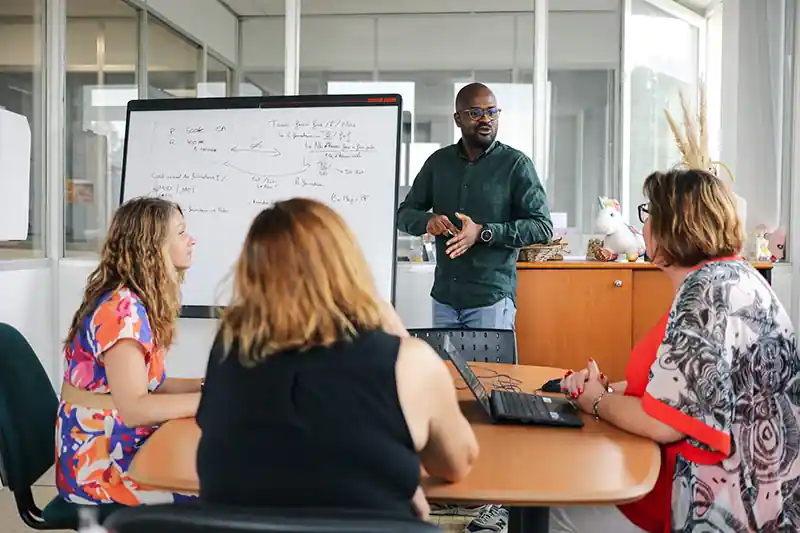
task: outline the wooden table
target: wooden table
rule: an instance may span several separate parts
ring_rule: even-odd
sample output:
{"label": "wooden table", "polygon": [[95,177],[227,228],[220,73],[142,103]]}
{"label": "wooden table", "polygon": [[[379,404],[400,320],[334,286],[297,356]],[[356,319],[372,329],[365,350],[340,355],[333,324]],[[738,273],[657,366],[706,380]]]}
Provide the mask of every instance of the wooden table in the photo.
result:
{"label": "wooden table", "polygon": [[[462,409],[472,424],[480,446],[480,454],[470,475],[460,483],[448,484],[423,474],[422,483],[429,499],[436,502],[478,504],[491,503],[502,504],[512,508],[510,531],[533,531],[532,527],[523,523],[535,520],[541,524],[548,506],[591,505],[610,505],[634,501],[646,495],[654,486],[660,466],[659,449],[653,442],[624,432],[589,416],[584,416],[585,427],[577,429],[492,424],[458,377],[457,382]],[[195,463],[200,431],[193,418],[169,421],[153,434],[135,457],[130,470],[130,476],[144,487],[197,493],[199,487]],[[477,363],[471,365],[487,387],[491,387],[496,378],[487,377],[495,371],[522,381],[521,390],[531,393],[549,379],[563,375],[563,371],[553,368]]]}

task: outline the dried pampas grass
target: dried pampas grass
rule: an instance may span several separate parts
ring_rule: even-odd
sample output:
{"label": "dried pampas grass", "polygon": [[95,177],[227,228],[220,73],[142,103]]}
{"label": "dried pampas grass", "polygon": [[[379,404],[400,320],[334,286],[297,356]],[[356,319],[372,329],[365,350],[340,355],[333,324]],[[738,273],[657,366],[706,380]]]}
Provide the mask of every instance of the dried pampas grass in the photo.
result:
{"label": "dried pampas grass", "polygon": [[728,166],[720,161],[712,161],[709,152],[706,91],[702,83],[699,90],[699,103],[697,116],[693,114],[683,92],[679,94],[683,117],[683,131],[679,126],[668,110],[664,110],[665,116],[682,158],[682,164],[688,168],[709,171],[719,177],[719,167],[725,168],[732,182],[735,182],[733,174]]}

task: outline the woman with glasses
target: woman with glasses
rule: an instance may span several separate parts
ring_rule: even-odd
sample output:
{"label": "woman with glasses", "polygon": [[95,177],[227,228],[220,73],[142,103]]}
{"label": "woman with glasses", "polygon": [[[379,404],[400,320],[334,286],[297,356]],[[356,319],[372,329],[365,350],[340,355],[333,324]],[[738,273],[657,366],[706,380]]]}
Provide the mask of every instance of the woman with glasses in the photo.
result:
{"label": "woman with glasses", "polygon": [[743,233],[732,190],[718,178],[706,170],[681,169],[650,174],[643,186],[648,203],[639,207],[648,256],[672,281],[676,294],[671,309],[632,351],[626,373],[627,381],[609,385],[592,359],[585,370],[565,376],[561,388],[587,413],[629,432],[652,439],[662,446],[661,470],[653,491],[642,500],[615,508],[552,509],[551,532],[613,531],[618,533],[633,532],[706,531],[727,532],[800,530],[800,422],[800,366],[793,327],[789,316],[764,278],[748,263],[736,255],[742,249]]}

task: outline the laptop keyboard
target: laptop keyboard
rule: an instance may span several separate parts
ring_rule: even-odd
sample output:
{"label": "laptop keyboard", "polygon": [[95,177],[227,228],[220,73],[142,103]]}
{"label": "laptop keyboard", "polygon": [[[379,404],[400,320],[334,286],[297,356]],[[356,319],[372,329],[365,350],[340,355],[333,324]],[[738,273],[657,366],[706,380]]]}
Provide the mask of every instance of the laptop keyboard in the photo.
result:
{"label": "laptop keyboard", "polygon": [[498,390],[494,390],[492,394],[497,396],[497,402],[496,407],[499,407],[500,413],[506,416],[519,419],[550,420],[551,415],[542,398],[537,395]]}

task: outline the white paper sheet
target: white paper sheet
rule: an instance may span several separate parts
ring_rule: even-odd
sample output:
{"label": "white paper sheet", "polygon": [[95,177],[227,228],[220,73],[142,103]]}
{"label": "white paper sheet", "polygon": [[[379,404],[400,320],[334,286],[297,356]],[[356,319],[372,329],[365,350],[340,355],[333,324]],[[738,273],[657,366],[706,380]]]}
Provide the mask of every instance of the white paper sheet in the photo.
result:
{"label": "white paper sheet", "polygon": [[0,108],[0,241],[26,240],[28,234],[30,195],[30,173],[31,131],[26,117]]}

